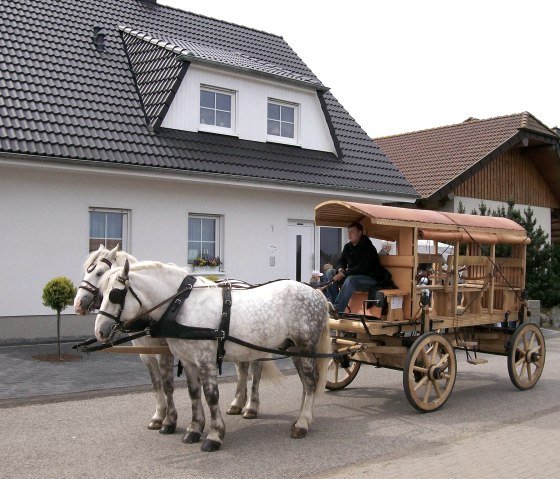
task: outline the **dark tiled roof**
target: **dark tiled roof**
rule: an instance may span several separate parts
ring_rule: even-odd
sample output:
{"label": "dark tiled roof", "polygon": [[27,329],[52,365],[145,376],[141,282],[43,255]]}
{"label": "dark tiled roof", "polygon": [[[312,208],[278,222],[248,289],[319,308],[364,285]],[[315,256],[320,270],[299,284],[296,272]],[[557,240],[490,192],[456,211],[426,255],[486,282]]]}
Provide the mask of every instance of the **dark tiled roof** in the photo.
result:
{"label": "dark tiled roof", "polygon": [[428,198],[436,192],[513,138],[522,130],[558,139],[556,134],[528,112],[481,120],[470,118],[463,123],[420,131],[373,139],[402,172],[423,198]]}
{"label": "dark tiled roof", "polygon": [[[384,194],[416,196],[414,189],[342,107],[281,37],[256,30],[160,5],[134,0],[9,0],[0,4],[0,152],[34,155],[179,170],[195,174],[224,176]],[[228,136],[157,129],[184,73],[185,63],[176,59],[187,51],[197,60],[217,62],[247,70],[258,70],[284,79],[307,83],[317,90],[337,146],[338,155],[283,145],[247,141]],[[99,52],[92,40],[95,26],[105,36],[104,49]]]}

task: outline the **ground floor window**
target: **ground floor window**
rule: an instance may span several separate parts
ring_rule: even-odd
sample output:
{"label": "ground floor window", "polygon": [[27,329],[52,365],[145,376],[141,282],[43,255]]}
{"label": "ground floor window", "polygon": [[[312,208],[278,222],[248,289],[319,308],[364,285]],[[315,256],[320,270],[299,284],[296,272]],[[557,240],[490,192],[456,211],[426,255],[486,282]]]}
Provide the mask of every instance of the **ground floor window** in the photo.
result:
{"label": "ground floor window", "polygon": [[[190,265],[198,266],[205,262],[210,266],[220,265],[222,262],[220,250],[220,231],[221,217],[212,215],[194,214],[189,214],[188,221],[188,251],[187,260]],[[207,264],[202,264],[202,266],[207,266]]]}
{"label": "ground floor window", "polygon": [[342,238],[343,232],[343,228],[333,227],[320,227],[320,268],[323,272],[324,265],[328,263],[334,266],[338,260],[343,246],[343,242]]}
{"label": "ground floor window", "polygon": [[101,243],[107,248],[112,249],[119,243],[122,250],[128,250],[128,231],[129,211],[125,210],[118,210],[90,208],[89,215],[90,224],[89,239],[89,252],[97,250]]}

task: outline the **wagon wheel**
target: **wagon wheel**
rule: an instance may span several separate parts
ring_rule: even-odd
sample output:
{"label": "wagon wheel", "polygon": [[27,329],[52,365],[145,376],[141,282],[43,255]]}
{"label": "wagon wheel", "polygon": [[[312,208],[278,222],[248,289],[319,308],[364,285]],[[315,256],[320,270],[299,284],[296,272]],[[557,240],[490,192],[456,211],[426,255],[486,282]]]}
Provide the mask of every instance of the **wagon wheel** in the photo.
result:
{"label": "wagon wheel", "polygon": [[524,390],[532,388],[538,381],[542,373],[544,366],[546,354],[546,350],[544,337],[540,329],[537,325],[531,323],[527,323],[518,327],[515,331],[510,342],[510,347],[508,351],[508,370],[511,381],[519,390]]}
{"label": "wagon wheel", "polygon": [[356,376],[360,368],[361,364],[350,359],[348,364],[344,364],[345,361],[338,358],[332,358],[329,363],[327,381],[325,387],[329,390],[339,390],[344,388],[352,382]]}
{"label": "wagon wheel", "polygon": [[437,410],[444,404],[451,394],[456,378],[457,366],[454,348],[445,337],[437,333],[428,333],[419,337],[414,343],[407,354],[403,375],[403,382],[405,394],[410,404],[420,412],[429,412]]}

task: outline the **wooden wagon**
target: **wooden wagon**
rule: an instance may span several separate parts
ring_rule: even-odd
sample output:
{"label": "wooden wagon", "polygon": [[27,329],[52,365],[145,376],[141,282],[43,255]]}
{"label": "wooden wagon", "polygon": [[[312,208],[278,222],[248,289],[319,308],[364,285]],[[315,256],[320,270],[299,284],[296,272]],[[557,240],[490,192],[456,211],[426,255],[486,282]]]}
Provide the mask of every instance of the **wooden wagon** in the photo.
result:
{"label": "wooden wagon", "polygon": [[[402,370],[404,391],[410,404],[421,412],[435,411],[444,404],[452,392],[457,372],[456,349],[466,351],[469,364],[487,363],[478,353],[488,353],[507,356],[508,371],[513,384],[520,389],[532,388],[541,376],[545,360],[545,341],[539,326],[533,323],[528,315],[525,281],[526,246],[530,241],[522,227],[509,219],[334,201],[329,201],[316,206],[315,221],[318,226],[345,227],[352,222],[359,222],[369,237],[396,242],[396,255],[380,256],[382,265],[390,272],[398,289],[385,289],[373,299],[368,292],[355,292],[349,304],[349,311],[330,321],[335,352],[356,343],[365,345],[366,349],[340,360],[334,358],[327,387],[332,390],[344,388],[355,378],[362,364]],[[422,252],[418,246],[428,239],[431,251]]]}

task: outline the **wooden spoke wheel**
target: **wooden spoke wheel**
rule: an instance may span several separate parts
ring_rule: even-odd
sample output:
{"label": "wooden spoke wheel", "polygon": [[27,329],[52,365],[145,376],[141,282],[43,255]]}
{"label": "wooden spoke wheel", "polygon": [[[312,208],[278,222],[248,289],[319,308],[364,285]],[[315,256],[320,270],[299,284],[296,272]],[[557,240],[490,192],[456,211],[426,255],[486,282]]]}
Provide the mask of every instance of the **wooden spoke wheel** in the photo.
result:
{"label": "wooden spoke wheel", "polygon": [[541,330],[537,325],[530,323],[526,323],[519,326],[513,334],[508,352],[508,370],[511,381],[519,389],[524,390],[532,388],[538,381],[542,373],[544,366],[546,354],[545,341]]}
{"label": "wooden spoke wheel", "polygon": [[457,368],[456,358],[454,349],[445,337],[437,333],[426,333],[418,338],[408,351],[403,374],[403,382],[405,394],[410,404],[420,412],[430,412],[439,409],[448,399],[455,383]]}
{"label": "wooden spoke wheel", "polygon": [[327,381],[325,387],[329,390],[339,390],[344,388],[350,384],[356,377],[362,364],[351,360],[344,361],[344,359],[334,358],[330,360],[328,372]]}

